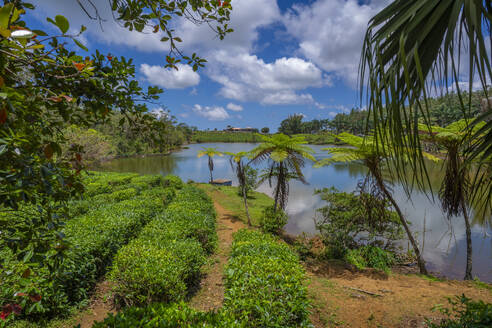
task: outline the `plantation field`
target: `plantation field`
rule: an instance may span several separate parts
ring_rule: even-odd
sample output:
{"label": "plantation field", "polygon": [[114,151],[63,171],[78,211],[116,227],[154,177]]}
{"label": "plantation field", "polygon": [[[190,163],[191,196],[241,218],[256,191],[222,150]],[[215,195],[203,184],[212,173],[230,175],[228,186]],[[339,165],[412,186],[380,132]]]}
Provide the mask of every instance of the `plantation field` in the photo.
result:
{"label": "plantation field", "polygon": [[[96,286],[108,288],[101,302],[105,304],[101,311],[112,312],[111,303],[119,310],[115,315],[110,313],[104,321],[93,327],[147,327],[147,322],[159,323],[166,327],[181,327],[187,324],[203,327],[291,327],[310,326],[308,316],[309,303],[304,285],[304,269],[300,266],[298,255],[275,237],[244,229],[235,234],[230,253],[225,254],[225,266],[219,274],[224,283],[222,303],[217,311],[197,311],[187,303],[199,289],[209,257],[216,252],[218,243],[215,209],[209,195],[219,191],[224,194],[223,203],[238,213],[242,212],[242,200],[235,187],[214,187],[207,185],[196,186],[184,183],[176,176],[141,176],[136,174],[90,173],[83,179],[86,186],[85,196],[69,203],[70,218],[62,231],[70,245],[58,267],[28,267],[5,250],[1,251],[8,269],[2,271],[1,298],[15,296],[21,311],[0,322],[4,326],[66,328],[82,323],[82,327],[91,327],[95,316],[87,305],[93,302]],[[263,208],[273,201],[264,194],[254,193],[250,200],[251,212],[256,222]],[[32,283],[25,285],[22,273],[28,270]],[[26,208],[23,213],[35,210]]]}
{"label": "plantation field", "polygon": [[[213,250],[215,241],[215,213],[210,201],[203,191],[184,184],[176,176],[141,176],[134,174],[92,173],[85,177],[86,189],[84,198],[69,203],[69,210],[71,217],[62,231],[70,245],[58,266],[46,267],[29,266],[11,256],[7,250],[2,250],[6,270],[2,270],[1,298],[10,299],[14,294],[14,300],[23,310],[15,316],[15,326],[20,327],[38,323],[40,327],[48,325],[48,319],[64,317],[73,312],[76,307],[85,306],[97,281],[106,275],[113,285],[115,298],[126,304],[147,302],[147,295],[151,299],[179,300],[184,298],[190,286],[194,284],[200,272],[200,267],[205,261],[206,254]],[[24,208],[21,213],[33,213],[34,209]],[[30,275],[31,281],[27,286],[23,278]],[[13,321],[14,315],[7,317],[7,322]],[[161,276],[154,276],[157,271]],[[151,289],[155,294],[149,295]]]}

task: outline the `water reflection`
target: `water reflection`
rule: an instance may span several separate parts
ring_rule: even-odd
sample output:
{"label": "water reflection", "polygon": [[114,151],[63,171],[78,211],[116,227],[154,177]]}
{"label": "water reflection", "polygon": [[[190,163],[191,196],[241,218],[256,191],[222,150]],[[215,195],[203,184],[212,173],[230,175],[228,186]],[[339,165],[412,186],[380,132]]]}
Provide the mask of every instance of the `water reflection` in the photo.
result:
{"label": "water reflection", "polygon": [[[459,217],[448,220],[430,196],[414,190],[409,199],[401,186],[397,185],[393,187],[395,197],[411,224],[412,229],[423,248],[423,253],[430,270],[443,273],[450,277],[460,279],[464,276],[466,243],[464,221]],[[358,181],[364,177],[367,171],[364,166],[354,163],[349,164],[341,164],[315,169],[309,163],[303,171],[310,185],[305,185],[297,181],[291,182],[289,199],[287,210],[290,219],[285,228],[289,233],[297,234],[302,232],[315,233],[314,217],[318,208],[325,204],[320,197],[313,194],[314,190],[332,186],[342,191],[352,191],[356,188]],[[222,151],[238,152],[252,150],[257,144],[238,144],[212,143],[206,144],[190,145],[188,149],[166,156],[119,159],[104,164],[102,170],[122,172],[135,172],[143,174],[175,174],[181,177],[184,181],[191,180],[199,182],[208,182],[209,173],[206,157],[198,159],[195,154],[203,147],[215,147]],[[491,225],[486,223],[491,217],[475,217],[472,234],[474,254],[474,274],[482,280],[492,282],[492,232]],[[232,179],[234,184],[237,183],[227,157],[214,157],[214,177]],[[437,190],[442,178],[442,167],[440,163],[429,167],[429,176],[433,189]],[[321,149],[326,146],[312,146],[317,159],[328,156]],[[265,182],[257,189],[271,195],[271,188]],[[403,246],[408,247],[406,242]]]}

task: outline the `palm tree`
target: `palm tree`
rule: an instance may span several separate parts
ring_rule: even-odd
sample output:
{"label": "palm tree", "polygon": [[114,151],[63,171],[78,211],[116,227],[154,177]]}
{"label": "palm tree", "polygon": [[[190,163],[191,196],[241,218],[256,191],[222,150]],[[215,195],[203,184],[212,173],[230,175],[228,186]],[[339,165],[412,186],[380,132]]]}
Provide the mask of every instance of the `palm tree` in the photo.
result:
{"label": "palm tree", "polygon": [[463,119],[455,122],[444,128],[437,126],[428,127],[422,124],[420,126],[421,131],[425,133],[424,138],[436,143],[439,146],[444,148],[446,152],[445,171],[445,177],[442,181],[439,193],[439,197],[443,210],[448,217],[455,216],[463,214],[466,230],[467,257],[465,275],[464,280],[472,280],[472,253],[471,224],[469,216],[469,195],[473,193],[470,189],[472,186],[471,175],[472,177],[472,169],[471,162],[465,160],[464,154],[467,143],[474,130],[480,129],[484,123],[478,124],[472,129],[468,121]]}
{"label": "palm tree", "polygon": [[210,173],[210,183],[214,182],[213,181],[213,175],[212,173],[214,169],[213,157],[216,155],[221,156],[223,156],[222,152],[219,152],[216,148],[212,148],[210,147],[208,148],[203,148],[199,153],[198,151],[197,157],[199,158],[205,155],[209,156],[208,157],[208,165]]}
{"label": "palm tree", "polygon": [[[418,181],[429,182],[422,151],[418,126],[419,117],[430,127],[428,99],[432,94],[456,92],[459,97],[464,118],[471,112],[471,101],[466,101],[464,91],[470,96],[478,84],[483,90],[485,99],[490,97],[489,86],[492,80],[492,67],[490,57],[490,45],[492,45],[492,2],[480,0],[452,0],[446,1],[424,0],[395,0],[370,20],[363,47],[359,72],[360,80],[361,99],[368,99],[367,109],[375,124],[375,136],[381,144],[392,143],[394,147],[388,148],[392,153],[394,172],[405,181],[405,170],[411,168]],[[492,122],[488,122],[473,137],[476,141],[467,156],[489,161],[492,154]],[[492,115],[492,105],[486,101],[483,117],[476,121],[484,120]],[[492,179],[478,179],[474,183],[492,185]],[[410,165],[401,165],[406,161]]]}
{"label": "palm tree", "polygon": [[[409,240],[414,250],[419,265],[420,273],[427,274],[425,264],[418,246],[400,208],[393,197],[388,186],[383,177],[382,166],[388,162],[388,158],[383,155],[378,149],[375,138],[369,136],[365,138],[360,137],[347,133],[342,133],[336,136],[343,142],[353,147],[343,147],[325,148],[332,156],[322,160],[315,164],[315,168],[339,162],[343,162],[362,161],[365,166],[369,169],[370,176],[374,179],[375,185],[391,203],[398,215],[401,223],[405,230]],[[425,153],[424,154],[429,158],[433,160],[439,160],[433,156]]]}
{"label": "palm tree", "polygon": [[315,161],[313,155],[314,151],[309,147],[305,145],[307,143],[303,137],[290,137],[283,134],[276,134],[272,136],[259,135],[263,141],[260,145],[251,151],[253,162],[265,161],[269,160],[269,166],[266,177],[271,185],[272,179],[276,177],[276,185],[274,191],[274,209],[277,210],[279,208],[284,210],[286,206],[289,190],[289,178],[294,174],[297,179],[306,184],[302,170],[306,159]]}
{"label": "palm tree", "polygon": [[247,201],[247,193],[246,169],[248,166],[248,164],[243,163],[243,158],[249,158],[252,154],[248,152],[240,152],[236,153],[226,152],[224,153],[232,157],[230,159],[231,166],[235,172],[238,179],[239,187],[241,191],[243,198],[246,214],[247,216],[248,226],[251,226],[251,221]]}

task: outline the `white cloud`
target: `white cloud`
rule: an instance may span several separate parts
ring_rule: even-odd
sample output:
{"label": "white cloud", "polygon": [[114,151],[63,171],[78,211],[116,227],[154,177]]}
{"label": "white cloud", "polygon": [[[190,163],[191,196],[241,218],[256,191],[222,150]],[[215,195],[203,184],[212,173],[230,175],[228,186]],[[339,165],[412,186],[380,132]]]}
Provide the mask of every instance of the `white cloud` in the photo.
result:
{"label": "white cloud", "polygon": [[319,0],[310,5],[296,5],[284,15],[283,20],[285,27],[290,35],[294,36],[299,42],[299,52],[327,72],[333,73],[351,86],[355,86],[357,81],[359,63],[363,40],[369,19],[379,12],[390,0],[382,0],[372,1],[368,4],[362,4],[357,0]]}
{"label": "white cloud", "polygon": [[224,40],[219,40],[207,24],[197,25],[187,20],[182,19],[176,29],[179,33],[183,40],[182,47],[187,50],[207,53],[218,48],[230,51],[251,51],[255,43],[258,39],[259,33],[258,29],[264,27],[281,20],[280,12],[276,0],[232,0],[231,4],[233,8],[228,26],[234,29],[234,32],[227,35]]}
{"label": "white cloud", "polygon": [[[81,25],[86,25],[87,31],[82,35],[85,37],[90,36],[94,38],[98,41],[110,45],[122,45],[130,47],[143,52],[163,52],[169,50],[169,44],[159,41],[165,35],[160,31],[157,33],[152,33],[152,27],[146,28],[143,33],[126,29],[113,19],[113,15],[108,1],[100,1],[94,2],[97,6],[98,12],[103,21],[99,22],[95,20],[91,20],[84,12],[75,0],[47,0],[39,1],[33,1],[37,9],[33,12],[42,23],[51,26],[45,19],[47,15],[51,17],[60,14],[64,16],[69,20],[71,27],[71,31],[79,29]],[[92,16],[96,15],[88,1],[80,1]]]}
{"label": "white cloud", "polygon": [[153,66],[146,64],[142,64],[140,67],[140,72],[144,75],[146,80],[151,83],[167,89],[181,89],[193,86],[198,85],[200,81],[200,76],[190,66],[181,64],[176,64],[178,70],[171,68],[166,68],[159,66]]}
{"label": "white cloud", "polygon": [[256,56],[245,53],[237,53],[232,56],[225,50],[215,51],[207,71],[209,77],[223,86],[218,93],[226,98],[241,101],[257,101],[264,104],[291,104],[314,103],[312,96],[306,93],[300,93],[295,92],[311,87],[320,87],[330,84],[329,79],[312,63],[299,58],[280,58],[271,63],[266,63]]}
{"label": "white cloud", "polygon": [[157,119],[159,119],[163,117],[169,117],[169,111],[161,107],[159,107],[151,110],[150,113],[154,115]]}
{"label": "white cloud", "polygon": [[243,110],[243,107],[240,105],[232,103],[228,103],[226,107],[228,109],[232,111],[234,111],[238,112]]}
{"label": "white cloud", "polygon": [[193,107],[193,111],[199,115],[208,119],[208,120],[215,121],[219,121],[227,119],[230,117],[226,110],[222,107],[216,106],[202,106],[196,103]]}

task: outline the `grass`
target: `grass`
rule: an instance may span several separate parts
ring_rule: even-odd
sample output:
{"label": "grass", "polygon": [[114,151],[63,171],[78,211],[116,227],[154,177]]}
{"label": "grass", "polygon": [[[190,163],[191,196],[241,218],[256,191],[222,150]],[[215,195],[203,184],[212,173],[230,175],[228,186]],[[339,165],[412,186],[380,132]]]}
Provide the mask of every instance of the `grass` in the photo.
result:
{"label": "grass", "polygon": [[[238,187],[224,186],[216,186],[208,184],[199,184],[198,187],[204,190],[225,209],[234,215],[238,219],[247,224],[247,218],[242,197],[237,194]],[[262,212],[265,207],[273,205],[273,200],[266,194],[254,191],[248,199],[248,207],[253,227],[259,225],[259,219],[262,215]]]}
{"label": "grass", "polygon": [[427,280],[433,282],[442,282],[446,281],[446,279],[440,278],[430,274],[426,275],[420,274],[415,274],[415,276],[417,276],[425,280]]}
{"label": "grass", "polygon": [[492,284],[490,284],[480,281],[476,276],[473,281],[475,286],[480,289],[484,289],[487,290],[492,293]]}

